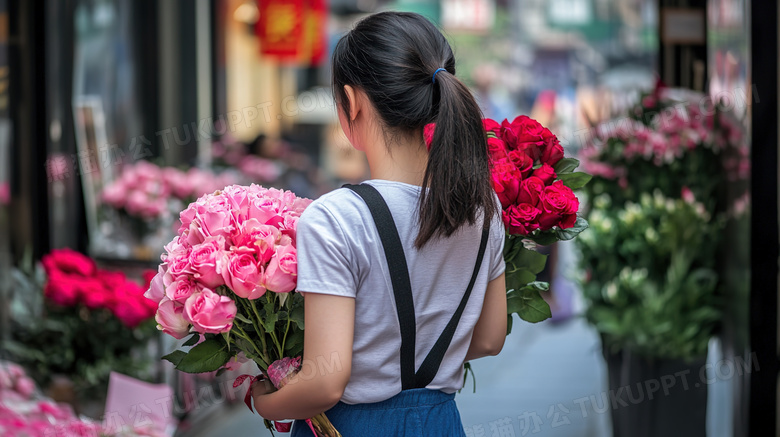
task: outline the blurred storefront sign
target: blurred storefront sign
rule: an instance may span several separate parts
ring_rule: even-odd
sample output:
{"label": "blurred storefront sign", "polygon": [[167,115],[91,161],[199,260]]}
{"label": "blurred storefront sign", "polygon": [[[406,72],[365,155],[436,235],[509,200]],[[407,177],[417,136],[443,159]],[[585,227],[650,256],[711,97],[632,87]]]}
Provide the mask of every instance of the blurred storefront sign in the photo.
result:
{"label": "blurred storefront sign", "polygon": [[326,47],[327,4],[326,0],[262,0],[258,2],[260,14],[256,27],[257,35],[260,41],[261,54],[280,63],[291,64],[317,66],[321,64],[325,57]]}
{"label": "blurred storefront sign", "polygon": [[551,24],[577,26],[589,24],[592,20],[592,9],[591,0],[550,0],[548,3],[548,14]]}
{"label": "blurred storefront sign", "polygon": [[445,29],[450,30],[484,32],[490,30],[493,26],[495,19],[495,4],[493,0],[442,0],[441,5],[441,17],[442,25]]}
{"label": "blurred storefront sign", "polygon": [[705,28],[705,13],[704,9],[662,8],[662,24],[661,39],[664,44],[704,44],[706,41]]}

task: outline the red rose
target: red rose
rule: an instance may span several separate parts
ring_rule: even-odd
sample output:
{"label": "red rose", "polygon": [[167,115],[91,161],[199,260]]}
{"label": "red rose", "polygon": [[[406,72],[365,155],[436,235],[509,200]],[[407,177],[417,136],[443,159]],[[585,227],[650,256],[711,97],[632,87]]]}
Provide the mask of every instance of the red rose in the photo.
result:
{"label": "red rose", "polygon": [[524,178],[528,177],[531,172],[532,172],[534,163],[532,158],[522,151],[518,150],[514,150],[508,153],[508,157],[518,169],[521,173]]}
{"label": "red rose", "polygon": [[548,164],[553,166],[564,157],[564,150],[557,138],[553,135],[544,140],[544,144],[542,152],[540,158],[541,162]]}
{"label": "red rose", "polygon": [[552,166],[547,164],[543,164],[542,166],[537,169],[533,171],[532,176],[537,177],[543,181],[545,185],[550,185],[557,176]]}
{"label": "red rose", "polygon": [[565,229],[573,227],[576,220],[576,216],[579,206],[579,202],[571,189],[563,185],[562,181],[557,181],[545,188],[540,198],[541,202],[542,214],[539,220],[542,229],[546,230],[556,226]]}
{"label": "red rose", "polygon": [[51,275],[55,271],[62,272],[68,274],[74,274],[86,277],[94,275],[96,268],[94,261],[90,258],[78,252],[66,248],[64,249],[56,249],[42,258],[42,263],[46,271],[47,275]]}
{"label": "red rose", "polygon": [[143,288],[148,290],[151,286],[151,282],[157,274],[156,270],[149,269],[145,269],[142,273],[142,277],[144,282],[144,284]]}
{"label": "red rose", "polygon": [[427,149],[430,150],[431,145],[433,140],[433,137],[435,129],[435,124],[431,123],[426,125],[425,125],[423,133]]}
{"label": "red rose", "polygon": [[527,235],[540,227],[536,220],[541,215],[542,211],[532,205],[525,203],[520,204],[510,206],[503,214],[503,219],[508,232],[513,235]]}
{"label": "red rose", "polygon": [[535,120],[525,115],[522,115],[515,118],[511,123],[506,120],[502,123],[501,130],[501,137],[509,144],[510,148],[517,147],[523,143],[537,143],[541,144],[545,128]]}
{"label": "red rose", "polygon": [[502,159],[493,163],[492,174],[491,173],[493,187],[498,196],[503,208],[507,208],[510,205],[514,204],[517,198],[522,176],[515,166],[507,159]]}
{"label": "red rose", "polygon": [[506,145],[501,139],[492,137],[487,140],[489,154],[492,160],[494,161],[506,158],[507,156]]}
{"label": "red rose", "polygon": [[111,308],[113,304],[114,296],[111,288],[104,287],[104,282],[98,279],[90,278],[81,281],[80,289],[81,293],[81,301],[90,309],[107,308]]}
{"label": "red rose", "polygon": [[117,287],[114,304],[111,310],[118,319],[126,326],[132,329],[139,325],[142,322],[154,316],[154,311],[150,307],[148,300],[143,295],[144,291],[142,287],[131,281],[126,281]]}
{"label": "red rose", "polygon": [[47,299],[53,303],[60,306],[72,306],[76,304],[80,297],[80,285],[84,278],[77,275],[69,275],[58,270],[55,270],[48,274],[48,279],[44,289],[44,294]]}
{"label": "red rose", "polygon": [[536,206],[545,187],[545,185],[543,181],[537,177],[531,176],[521,182],[517,199],[519,203],[527,203],[533,206]]}
{"label": "red rose", "polygon": [[497,136],[501,135],[500,134],[501,129],[501,125],[497,122],[494,120],[488,118],[484,118],[486,119],[483,119],[483,126],[484,128],[487,133],[491,133],[491,132]]}

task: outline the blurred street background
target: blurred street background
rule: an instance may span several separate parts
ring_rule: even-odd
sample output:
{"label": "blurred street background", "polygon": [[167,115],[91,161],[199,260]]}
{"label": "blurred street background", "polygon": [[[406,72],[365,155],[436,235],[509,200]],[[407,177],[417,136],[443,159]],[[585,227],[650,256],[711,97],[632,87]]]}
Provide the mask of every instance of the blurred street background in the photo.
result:
{"label": "blurred street background", "polygon": [[455,52],[457,76],[473,91],[486,117],[499,121],[526,114],[550,129],[593,180],[576,193],[590,227],[576,239],[537,249],[549,256],[538,280],[551,283],[544,296],[553,318],[533,325],[516,318],[502,354],[474,361],[462,391],[456,398],[468,437],[561,436],[778,436],[778,160],[778,0],[247,0],[0,0],[0,435],[96,435],[121,428],[126,435],[187,436],[268,435],[262,420],[243,404],[245,386],[231,387],[238,374],[257,372],[251,363],[219,374],[183,374],[159,358],[182,344],[156,330],[154,311],[141,295],[156,272],[164,246],[177,234],[180,211],[197,198],[231,184],[261,184],[313,199],[346,183],[368,179],[366,158],[350,147],[339,126],[330,85],[330,55],[338,39],[367,14],[388,10],[418,12],[442,28]]}

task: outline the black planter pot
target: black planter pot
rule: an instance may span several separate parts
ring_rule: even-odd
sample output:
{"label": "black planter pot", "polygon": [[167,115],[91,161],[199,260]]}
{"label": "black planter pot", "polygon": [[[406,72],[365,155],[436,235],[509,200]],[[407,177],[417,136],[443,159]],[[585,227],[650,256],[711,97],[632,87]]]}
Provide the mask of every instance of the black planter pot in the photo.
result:
{"label": "black planter pot", "polygon": [[609,405],[613,429],[613,437],[706,437],[706,422],[707,388],[705,371],[706,357],[688,362],[677,359],[662,359],[639,356],[625,350],[615,353],[605,351],[604,355],[608,368],[609,392],[603,403]]}

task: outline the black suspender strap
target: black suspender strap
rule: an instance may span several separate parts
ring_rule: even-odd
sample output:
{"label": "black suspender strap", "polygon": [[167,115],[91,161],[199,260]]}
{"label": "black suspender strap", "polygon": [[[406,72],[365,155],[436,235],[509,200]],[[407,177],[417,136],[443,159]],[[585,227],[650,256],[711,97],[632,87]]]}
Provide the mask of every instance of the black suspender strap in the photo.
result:
{"label": "black suspender strap", "polygon": [[470,282],[458,307],[442,333],[425,359],[416,373],[416,385],[421,388],[426,386],[432,382],[443,360],[445,354],[451,342],[473,288],[482,263],[489,235],[489,228],[490,220],[486,220],[482,233],[481,241],[476,262]]}
{"label": "black suspender strap", "polygon": [[415,373],[415,355],[416,325],[411,285],[406,261],[399,235],[390,211],[382,196],[374,187],[367,184],[343,186],[356,192],[366,203],[371,213],[382,243],[390,274],[400,327],[402,340],[400,354],[402,390],[426,387],[435,377],[451,342],[476,280],[483,260],[489,234],[490,220],[486,218],[476,262],[471,279],[457,309],[419,368]]}
{"label": "black suspender strap", "polygon": [[407,264],[398,232],[391,213],[386,203],[379,192],[372,186],[365,184],[359,185],[345,185],[363,198],[371,213],[381,240],[387,262],[392,284],[401,334],[401,346],[400,353],[402,390],[414,388],[415,372],[415,351],[416,325],[412,292]]}

